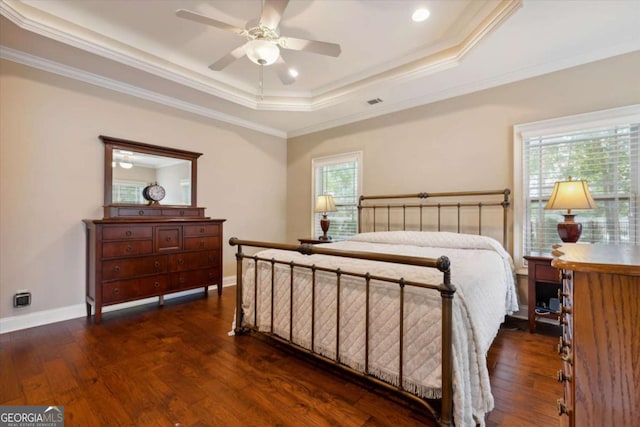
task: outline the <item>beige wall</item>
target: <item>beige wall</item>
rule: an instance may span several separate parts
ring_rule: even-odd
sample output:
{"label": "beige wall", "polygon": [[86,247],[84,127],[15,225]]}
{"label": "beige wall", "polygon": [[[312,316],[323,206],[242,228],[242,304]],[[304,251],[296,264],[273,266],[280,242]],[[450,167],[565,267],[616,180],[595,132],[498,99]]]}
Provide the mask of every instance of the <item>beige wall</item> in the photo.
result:
{"label": "beige wall", "polygon": [[[86,218],[102,218],[104,146],[97,137],[101,134],[204,153],[198,163],[198,204],[207,208],[207,216],[229,219],[225,224],[224,274],[230,276],[235,273],[233,251],[225,242],[232,236],[269,240],[282,240],[285,233],[286,175],[286,143],[283,139],[228,125],[6,61],[0,61],[0,319],[48,310],[84,304],[85,260],[85,235],[81,219]],[[18,309],[11,307],[15,290],[27,289],[33,293],[33,305]],[[270,220],[265,228],[265,217]]]}
{"label": "beige wall", "polygon": [[[287,208],[288,215],[287,236],[289,242],[310,234],[311,226],[311,159],[315,157],[362,150],[364,155],[363,193],[368,194],[383,194],[397,192],[445,191],[513,188],[513,126],[517,124],[640,103],[640,51],[602,61],[395,113],[313,134],[290,139],[288,143]],[[526,292],[521,285],[521,299],[526,301]]]}

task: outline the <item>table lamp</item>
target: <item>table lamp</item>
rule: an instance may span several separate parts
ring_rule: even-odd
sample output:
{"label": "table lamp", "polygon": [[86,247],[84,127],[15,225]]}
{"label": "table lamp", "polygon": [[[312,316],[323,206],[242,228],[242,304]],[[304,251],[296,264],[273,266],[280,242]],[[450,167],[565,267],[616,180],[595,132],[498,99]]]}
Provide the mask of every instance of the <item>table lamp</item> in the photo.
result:
{"label": "table lamp", "polygon": [[564,217],[564,222],[558,223],[557,228],[559,236],[563,242],[574,243],[579,240],[582,230],[582,224],[574,221],[575,215],[571,213],[572,209],[592,209],[597,207],[595,202],[590,193],[588,186],[587,181],[583,180],[574,181],[569,176],[567,181],[560,181],[555,183],[553,191],[544,210],[553,210],[566,209],[568,210]]}
{"label": "table lamp", "polygon": [[319,240],[330,240],[327,234],[330,225],[330,221],[327,217],[327,212],[332,212],[337,211],[333,197],[330,195],[322,195],[317,198],[315,206],[315,212],[323,215],[320,221],[321,228],[323,232],[323,235],[319,237]]}

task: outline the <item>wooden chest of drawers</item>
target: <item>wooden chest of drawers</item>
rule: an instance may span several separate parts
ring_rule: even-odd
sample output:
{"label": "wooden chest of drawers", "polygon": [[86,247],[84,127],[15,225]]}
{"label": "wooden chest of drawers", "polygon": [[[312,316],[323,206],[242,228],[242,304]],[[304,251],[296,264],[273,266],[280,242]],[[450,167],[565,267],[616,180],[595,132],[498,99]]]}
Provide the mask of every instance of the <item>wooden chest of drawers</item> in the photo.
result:
{"label": "wooden chest of drawers", "polygon": [[553,266],[562,269],[563,277],[561,320],[563,331],[558,350],[562,360],[562,367],[557,379],[564,383],[564,397],[558,400],[558,409],[561,416],[561,425],[575,427],[636,426],[640,416],[640,246],[617,246],[564,244],[554,252]]}
{"label": "wooden chest of drawers", "polygon": [[99,324],[103,306],[149,297],[158,296],[161,304],[164,294],[202,287],[207,295],[208,286],[217,285],[218,295],[222,293],[222,253],[223,219],[193,219],[165,220],[156,219],[142,220],[107,219],[99,220],[84,220],[87,230],[87,274],[86,293],[87,315],[91,317],[91,307],[95,306],[95,322]]}

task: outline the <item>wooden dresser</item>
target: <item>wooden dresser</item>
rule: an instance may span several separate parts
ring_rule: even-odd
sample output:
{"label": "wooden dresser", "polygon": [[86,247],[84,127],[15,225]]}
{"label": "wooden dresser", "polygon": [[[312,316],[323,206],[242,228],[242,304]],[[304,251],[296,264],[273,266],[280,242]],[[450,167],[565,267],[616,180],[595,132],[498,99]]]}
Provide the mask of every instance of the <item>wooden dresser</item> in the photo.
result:
{"label": "wooden dresser", "polygon": [[558,380],[564,383],[564,398],[557,400],[562,425],[579,427],[628,426],[640,426],[640,246],[620,246],[564,244],[555,249],[552,265],[562,270],[563,279],[561,319],[563,330],[559,350],[562,360],[562,369],[558,374]]}
{"label": "wooden dresser", "polygon": [[84,220],[87,230],[87,271],[86,294],[87,316],[91,316],[91,306],[95,306],[95,323],[101,322],[102,307],[128,301],[157,296],[162,305],[164,294],[202,287],[206,296],[209,285],[217,285],[218,295],[222,293],[222,252],[223,220],[203,218],[187,219],[136,219],[108,218],[106,219]]}

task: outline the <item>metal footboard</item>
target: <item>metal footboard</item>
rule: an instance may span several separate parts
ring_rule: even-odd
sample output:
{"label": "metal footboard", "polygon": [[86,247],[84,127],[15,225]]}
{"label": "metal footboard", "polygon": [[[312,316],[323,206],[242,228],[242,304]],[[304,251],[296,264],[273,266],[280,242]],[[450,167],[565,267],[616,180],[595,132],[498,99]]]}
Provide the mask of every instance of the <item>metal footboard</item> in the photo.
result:
{"label": "metal footboard", "polygon": [[[243,260],[247,259],[255,263],[254,301],[257,301],[257,282],[258,262],[271,263],[271,332],[266,334],[274,339],[315,357],[331,362],[340,368],[363,377],[385,388],[391,389],[426,406],[442,426],[452,426],[453,422],[452,305],[455,288],[450,281],[449,259],[445,256],[436,259],[340,250],[325,248],[320,245],[295,245],[243,240],[231,237],[229,244],[237,247],[237,279],[236,326],[234,332],[238,335],[253,330],[242,326],[244,314],[242,309],[243,281]],[[406,390],[403,383],[404,341],[404,298],[406,286],[429,289],[440,293],[442,306],[442,362],[441,366],[442,372],[441,397],[439,410],[432,403],[413,394]],[[399,287],[399,378],[398,385],[393,385],[371,375],[369,371],[369,347],[370,323],[369,314],[370,284],[371,280],[387,283]],[[244,255],[242,246],[249,247],[295,251],[305,255],[317,254],[384,262],[404,264],[437,269],[443,273],[442,284],[431,284],[405,280],[401,278],[382,277],[364,273],[352,272],[272,259],[262,258],[257,255]],[[365,366],[363,372],[354,369],[340,362],[340,290],[342,276],[361,277],[365,282]],[[335,359],[329,358],[315,352],[315,303],[316,273],[321,271],[334,273],[336,277],[337,296],[336,313],[337,318]],[[294,301],[293,294],[295,286],[293,270],[298,268],[309,269],[312,278],[311,349],[305,348],[293,342],[293,305]],[[284,338],[276,335],[273,330],[274,271],[277,264],[288,265],[291,269],[289,289],[290,294],[289,321],[289,338]],[[254,319],[257,324],[257,302],[254,306]]]}

